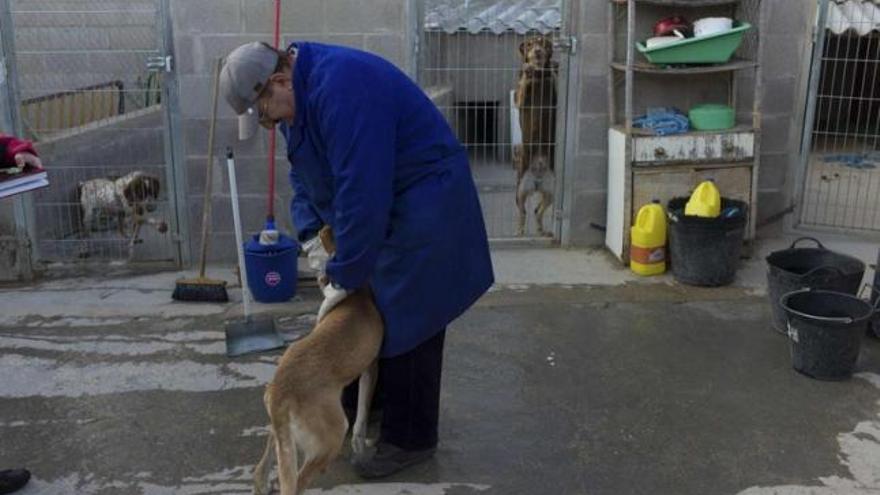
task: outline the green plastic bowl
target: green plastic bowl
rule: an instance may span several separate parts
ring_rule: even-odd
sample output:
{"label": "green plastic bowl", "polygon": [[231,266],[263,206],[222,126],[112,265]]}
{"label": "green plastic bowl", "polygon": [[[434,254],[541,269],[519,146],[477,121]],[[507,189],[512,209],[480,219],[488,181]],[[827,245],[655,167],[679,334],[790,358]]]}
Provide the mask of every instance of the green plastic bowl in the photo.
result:
{"label": "green plastic bowl", "polygon": [[688,38],[649,49],[641,42],[636,43],[637,48],[652,64],[696,64],[725,63],[729,61],[742,42],[744,32],[752,28],[751,24],[744,22],[738,22],[732,30],[697,38]]}
{"label": "green plastic bowl", "polygon": [[733,109],[729,106],[721,104],[705,104],[695,106],[689,110],[689,119],[692,128],[696,130],[708,131],[729,129],[735,126],[735,114]]}

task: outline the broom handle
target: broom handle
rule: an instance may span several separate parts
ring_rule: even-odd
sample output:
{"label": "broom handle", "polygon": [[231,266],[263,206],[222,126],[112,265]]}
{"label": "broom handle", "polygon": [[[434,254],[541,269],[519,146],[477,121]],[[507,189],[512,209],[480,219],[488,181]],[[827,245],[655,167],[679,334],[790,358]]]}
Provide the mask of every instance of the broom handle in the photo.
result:
{"label": "broom handle", "polygon": [[243,249],[243,242],[241,230],[241,222],[239,209],[237,185],[236,178],[233,152],[231,148],[227,148],[227,166],[229,178],[230,191],[237,248],[237,253],[242,282],[242,295],[245,319],[250,318],[250,295],[247,280],[247,271],[244,258]]}
{"label": "broom handle", "polygon": [[216,123],[218,99],[218,88],[222,59],[215,59],[213,79],[213,96],[211,120],[210,122],[208,144],[208,155],[206,169],[206,176],[204,192],[203,207],[202,226],[201,231],[202,237],[199,267],[199,278],[205,278],[206,272],[206,265],[208,245],[209,227],[211,220],[212,190],[212,174],[214,154],[214,143]]}
{"label": "broom handle", "polygon": [[[268,178],[268,194],[267,221],[274,221],[275,176],[276,164],[276,155],[275,157],[276,145],[277,131],[274,127],[268,131],[269,133]],[[274,11],[274,24],[273,45],[275,49],[278,49],[280,40],[280,24],[281,0],[275,0]]]}

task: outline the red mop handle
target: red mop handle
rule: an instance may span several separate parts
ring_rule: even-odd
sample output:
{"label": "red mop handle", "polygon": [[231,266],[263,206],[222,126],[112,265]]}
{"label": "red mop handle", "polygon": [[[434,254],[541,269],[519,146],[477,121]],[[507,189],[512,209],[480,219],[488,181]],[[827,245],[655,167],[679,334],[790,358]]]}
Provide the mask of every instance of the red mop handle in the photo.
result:
{"label": "red mop handle", "polygon": [[[276,131],[274,128],[269,130],[269,141],[268,146],[269,150],[268,163],[269,175],[268,210],[267,219],[274,220],[275,177],[275,163]],[[280,42],[280,22],[281,0],[275,0],[274,31],[273,46],[277,49]]]}

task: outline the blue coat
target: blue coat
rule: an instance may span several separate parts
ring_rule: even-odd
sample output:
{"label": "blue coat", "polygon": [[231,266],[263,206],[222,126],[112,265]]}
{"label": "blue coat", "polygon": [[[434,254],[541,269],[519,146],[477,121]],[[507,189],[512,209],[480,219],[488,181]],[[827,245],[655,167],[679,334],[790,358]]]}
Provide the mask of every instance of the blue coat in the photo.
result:
{"label": "blue coat", "polygon": [[301,241],[312,237],[323,224],[330,224],[336,237],[337,251],[326,267],[330,279],[348,290],[370,285],[385,324],[385,338],[380,356],[390,357],[407,352],[445,328],[488,290],[494,280],[481,208],[465,151],[436,107],[410,78],[386,60],[362,51],[315,43],[295,43],[298,53],[292,75],[297,115],[291,125],[279,125],[287,141],[291,183],[295,193],[290,210]]}

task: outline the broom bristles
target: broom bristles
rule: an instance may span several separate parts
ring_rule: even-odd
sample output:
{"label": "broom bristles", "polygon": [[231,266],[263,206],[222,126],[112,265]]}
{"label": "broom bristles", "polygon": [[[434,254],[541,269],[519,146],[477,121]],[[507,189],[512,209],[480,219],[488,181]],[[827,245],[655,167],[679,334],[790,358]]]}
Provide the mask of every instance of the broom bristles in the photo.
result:
{"label": "broom bristles", "polygon": [[194,302],[228,302],[229,298],[226,289],[226,281],[203,278],[195,279],[182,279],[177,281],[172,297],[174,300]]}

